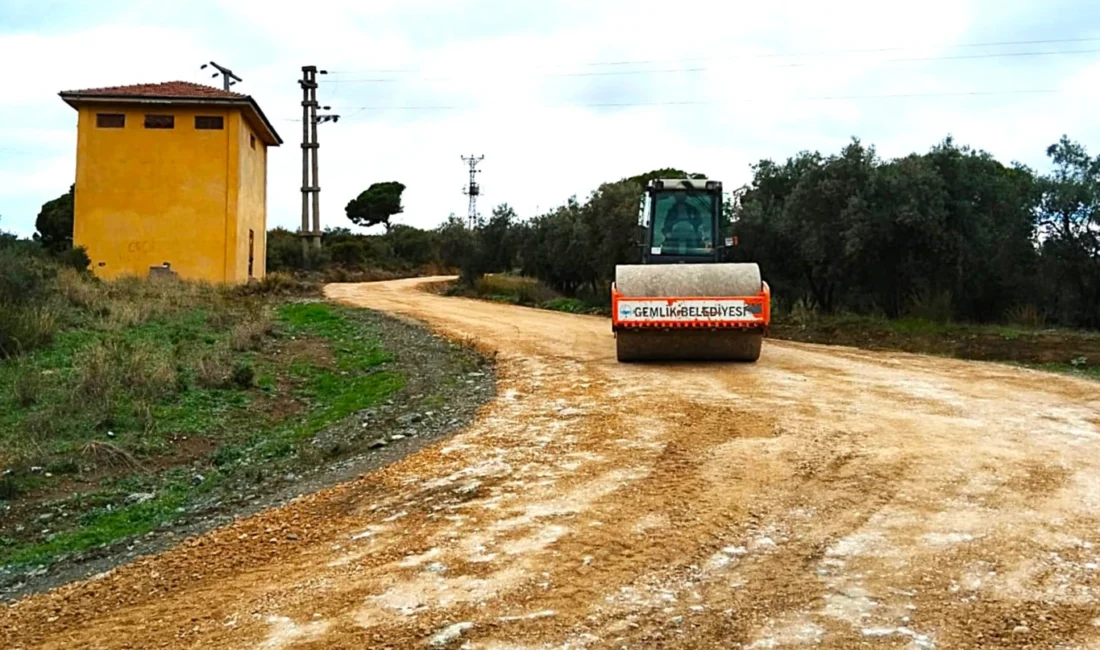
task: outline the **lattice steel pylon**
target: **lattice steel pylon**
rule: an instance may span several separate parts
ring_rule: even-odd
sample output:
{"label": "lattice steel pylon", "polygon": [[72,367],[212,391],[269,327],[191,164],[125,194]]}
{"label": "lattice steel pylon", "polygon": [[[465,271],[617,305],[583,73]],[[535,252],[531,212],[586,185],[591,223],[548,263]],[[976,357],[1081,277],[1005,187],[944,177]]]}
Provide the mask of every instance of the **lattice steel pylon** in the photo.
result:
{"label": "lattice steel pylon", "polygon": [[477,211],[477,198],[480,194],[480,186],[476,180],[476,174],[481,172],[475,168],[484,158],[484,155],[478,156],[471,155],[461,157],[463,161],[467,163],[469,167],[469,184],[463,189],[463,193],[469,198],[468,213],[468,226],[472,229],[480,226],[480,217]]}

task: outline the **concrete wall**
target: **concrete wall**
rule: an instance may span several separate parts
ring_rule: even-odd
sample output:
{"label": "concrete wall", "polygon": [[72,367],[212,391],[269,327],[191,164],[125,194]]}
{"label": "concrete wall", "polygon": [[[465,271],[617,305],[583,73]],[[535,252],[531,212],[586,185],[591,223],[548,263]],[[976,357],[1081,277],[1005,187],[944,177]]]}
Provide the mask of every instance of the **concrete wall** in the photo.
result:
{"label": "concrete wall", "polygon": [[[262,205],[257,218],[255,195],[264,196],[264,177],[251,168],[256,164],[239,149],[242,137],[249,154],[260,155],[248,146],[247,126],[237,109],[160,105],[94,105],[79,108],[74,243],[86,247],[96,274],[107,279],[129,274],[147,276],[149,267],[167,262],[184,278],[217,282],[246,282],[248,225],[238,223],[244,205],[258,242],[264,242]],[[174,115],[174,129],[151,129],[144,126],[145,114]],[[97,113],[124,113],[125,128],[97,128]],[[195,129],[196,116],[222,116],[224,127],[220,130]],[[242,191],[248,194],[243,202],[237,198]],[[248,165],[244,176],[239,172]]]}
{"label": "concrete wall", "polygon": [[235,271],[236,277],[244,281],[249,279],[248,267],[249,261],[249,230],[253,233],[253,250],[252,278],[264,278],[266,262],[266,172],[267,146],[251,128],[246,120],[240,119],[238,133],[238,184],[237,205],[236,262]]}

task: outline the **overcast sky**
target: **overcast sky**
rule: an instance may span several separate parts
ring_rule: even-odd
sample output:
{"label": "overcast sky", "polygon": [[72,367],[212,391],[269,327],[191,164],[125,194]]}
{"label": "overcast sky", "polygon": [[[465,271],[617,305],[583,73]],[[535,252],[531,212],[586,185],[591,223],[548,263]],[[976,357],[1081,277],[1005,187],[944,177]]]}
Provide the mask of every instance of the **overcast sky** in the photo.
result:
{"label": "overcast sky", "polygon": [[1045,148],[1065,133],[1100,153],[1100,3],[1093,0],[831,0],[695,0],[681,8],[667,0],[315,0],[299,3],[254,0],[124,1],[0,0],[0,54],[6,79],[0,98],[0,228],[30,235],[40,204],[66,191],[74,177],[76,113],[56,96],[60,90],[176,80],[221,84],[198,66],[213,59],[244,78],[234,89],[254,96],[287,143],[270,151],[268,225],[296,228],[300,221],[300,67],[311,63],[331,72],[321,79],[319,98],[343,119],[320,127],[322,225],[347,227],[344,204],[374,181],[399,180],[407,185],[402,223],[428,228],[466,210],[464,154],[481,154],[482,213],[505,201],[525,217],[588,193],[601,183],[668,165],[701,172],[735,186],[751,178],[750,164],[762,158],[783,159],[802,150],[836,151],[855,135],[888,158],[928,149],[947,135],[1000,157],[1045,169]]}

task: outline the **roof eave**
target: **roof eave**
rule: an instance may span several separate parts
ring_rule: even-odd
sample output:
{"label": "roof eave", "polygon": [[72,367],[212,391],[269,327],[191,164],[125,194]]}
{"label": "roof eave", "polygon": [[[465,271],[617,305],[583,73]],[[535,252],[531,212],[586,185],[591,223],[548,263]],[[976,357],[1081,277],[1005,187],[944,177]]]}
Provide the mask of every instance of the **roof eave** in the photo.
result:
{"label": "roof eave", "polygon": [[246,107],[252,110],[267,136],[265,140],[268,146],[279,146],[284,142],[258,105],[250,96],[238,97],[204,97],[200,98],[165,96],[147,96],[86,94],[65,92],[59,93],[61,99],[74,108],[84,103],[167,104],[211,105],[220,105]]}

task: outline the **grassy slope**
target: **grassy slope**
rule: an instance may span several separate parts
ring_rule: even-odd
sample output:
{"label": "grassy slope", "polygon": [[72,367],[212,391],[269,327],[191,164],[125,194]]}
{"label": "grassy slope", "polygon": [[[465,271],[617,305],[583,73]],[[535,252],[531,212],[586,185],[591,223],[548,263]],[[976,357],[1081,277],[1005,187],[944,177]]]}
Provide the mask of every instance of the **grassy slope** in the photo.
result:
{"label": "grassy slope", "polygon": [[[779,316],[774,319],[771,334],[775,338],[813,343],[845,345],[880,350],[895,350],[976,360],[1007,362],[1044,370],[1100,379],[1100,333],[1071,330],[1018,326],[945,323],[921,319],[890,319],[851,315],[823,316],[808,314],[799,317]],[[445,290],[452,294],[568,312],[606,315],[610,313],[608,299],[601,296],[586,300],[562,297],[533,279],[506,275],[484,277],[472,289],[454,285]]]}
{"label": "grassy slope", "polygon": [[0,522],[0,565],[38,563],[143,533],[175,520],[194,502],[216,499],[229,486],[312,460],[317,451],[303,442],[325,427],[389,397],[404,384],[403,376],[385,369],[389,357],[378,336],[351,311],[323,304],[247,298],[191,287],[87,287],[77,283],[67,290],[87,293],[68,314],[69,322],[49,347],[0,364],[0,499],[6,516]]}

